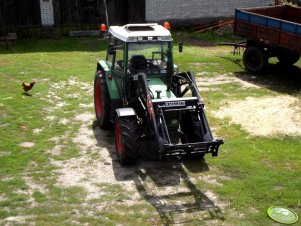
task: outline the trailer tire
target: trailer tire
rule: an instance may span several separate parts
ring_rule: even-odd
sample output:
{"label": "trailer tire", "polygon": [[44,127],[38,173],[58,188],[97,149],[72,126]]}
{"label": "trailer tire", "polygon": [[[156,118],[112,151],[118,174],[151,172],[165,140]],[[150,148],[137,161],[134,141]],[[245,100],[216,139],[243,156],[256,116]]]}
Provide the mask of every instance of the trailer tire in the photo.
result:
{"label": "trailer tire", "polygon": [[138,143],[138,137],[139,139],[137,121],[135,117],[118,117],[116,114],[115,121],[114,131],[115,135],[115,140],[116,152],[118,160],[122,165],[127,165],[131,164],[135,162],[137,157]]}
{"label": "trailer tire", "polygon": [[110,119],[110,98],[108,88],[105,79],[100,75],[96,73],[95,79],[94,82],[94,103],[96,115],[97,120],[100,127],[105,129],[110,127],[111,124]]}
{"label": "trailer tire", "polygon": [[268,62],[268,58],[266,53],[264,49],[260,47],[254,46],[250,46],[244,51],[243,58],[243,62],[245,67],[248,71],[253,73],[257,73],[263,70],[266,66]]}
{"label": "trailer tire", "polygon": [[300,59],[300,55],[301,54],[292,52],[286,51],[280,51],[277,55],[277,57],[279,61],[282,65],[289,66],[294,64]]}

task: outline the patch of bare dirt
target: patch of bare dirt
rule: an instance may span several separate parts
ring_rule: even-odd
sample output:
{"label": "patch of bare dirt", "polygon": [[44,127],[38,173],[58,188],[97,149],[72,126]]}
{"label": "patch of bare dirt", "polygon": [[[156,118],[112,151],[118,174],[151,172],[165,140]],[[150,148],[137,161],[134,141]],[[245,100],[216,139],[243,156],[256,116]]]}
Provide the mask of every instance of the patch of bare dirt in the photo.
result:
{"label": "patch of bare dirt", "polygon": [[5,201],[7,198],[4,194],[0,194],[0,201]]}
{"label": "patch of bare dirt", "polygon": [[43,130],[43,128],[37,128],[33,129],[32,133],[33,131],[33,134],[38,134],[42,132]]}
{"label": "patch of bare dirt", "polygon": [[9,156],[11,153],[11,151],[1,150],[0,153],[0,157]]}
{"label": "patch of bare dirt", "polygon": [[79,104],[80,107],[85,108],[94,108],[94,103],[89,103],[91,104]]}
{"label": "patch of bare dirt", "polygon": [[55,106],[54,105],[53,109],[60,109],[68,105],[69,105],[69,104],[63,101],[59,101],[61,102],[57,102]]}
{"label": "patch of bare dirt", "polygon": [[[99,198],[103,193],[98,185],[101,183],[120,184],[127,190],[131,191],[135,190],[134,185],[132,181],[127,181],[121,182],[116,179],[112,165],[115,164],[110,154],[106,146],[113,149],[113,146],[104,142],[103,147],[99,147],[94,135],[106,137],[108,135],[98,127],[91,129],[91,123],[95,117],[94,114],[88,113],[84,113],[76,116],[77,120],[82,122],[82,124],[78,131],[77,135],[72,140],[77,146],[80,153],[79,157],[61,161],[52,160],[52,164],[57,167],[58,179],[58,184],[64,187],[75,186],[79,186],[85,189],[87,193],[87,200],[92,199]],[[127,174],[134,173],[134,171],[128,170],[123,173]],[[57,145],[55,149],[60,149]]]}
{"label": "patch of bare dirt", "polygon": [[65,144],[68,139],[69,135],[70,135],[69,132],[69,131],[64,134],[59,136],[57,136],[53,137],[47,140],[53,142],[56,144]]}
{"label": "patch of bare dirt", "polygon": [[33,197],[34,192],[39,192],[45,194],[49,193],[48,192],[48,190],[45,186],[43,182],[44,181],[35,181],[32,177],[28,176],[25,176],[21,178],[23,178],[27,186],[27,187],[26,191],[24,191],[27,196],[29,197],[28,201],[30,202],[32,206],[36,206],[37,204]]}
{"label": "patch of bare dirt", "polygon": [[18,145],[24,148],[30,148],[35,146],[35,143],[31,142],[24,142]]}
{"label": "patch of bare dirt", "polygon": [[83,114],[76,115],[76,120],[88,123],[88,122],[92,122],[93,120],[94,118],[95,120],[95,115],[90,113],[81,113]]}
{"label": "patch of bare dirt", "polygon": [[200,180],[205,182],[206,183],[218,186],[220,187],[224,185],[220,183],[216,180],[218,179],[213,176],[215,175],[200,175]]}
{"label": "patch of bare dirt", "polygon": [[232,83],[238,83],[244,88],[259,88],[261,87],[257,85],[243,80],[236,77],[230,76],[233,74],[219,75],[211,77],[206,77],[202,75],[208,75],[203,72],[200,73],[196,74],[203,77],[196,77],[196,81],[198,86],[201,90],[205,87],[217,85],[220,85]]}
{"label": "patch of bare dirt", "polygon": [[51,155],[57,156],[61,154],[64,147],[63,145],[59,144],[57,145],[56,145],[47,153],[53,154]]}
{"label": "patch of bare dirt", "polygon": [[38,206],[37,205],[37,203],[33,197],[33,191],[31,190],[25,189],[27,190],[16,189],[18,190],[14,190],[15,195],[16,194],[23,195],[27,197],[27,200],[26,200],[28,204],[32,207]]}
{"label": "patch of bare dirt", "polygon": [[272,189],[275,191],[279,191],[284,190],[285,187],[281,185],[276,185],[278,186],[274,186]]}
{"label": "patch of bare dirt", "polygon": [[70,121],[70,120],[65,118],[61,118],[59,121],[60,124],[67,125]]}
{"label": "patch of bare dirt", "polygon": [[62,98],[58,96],[57,92],[53,91],[55,90],[50,90],[48,93],[48,95],[46,95],[48,101],[59,100],[63,99]]}
{"label": "patch of bare dirt", "polygon": [[258,98],[248,97],[247,99],[240,101],[233,101],[228,103],[218,111],[214,113],[217,118],[229,118],[232,123],[239,124],[248,132],[253,135],[268,136],[284,135],[301,136],[301,105],[299,100],[294,97],[286,95],[281,96]]}
{"label": "patch of bare dirt", "polygon": [[20,215],[18,216],[12,216],[5,218],[6,219],[2,221],[3,225],[14,225],[27,224],[25,223],[32,219],[36,217],[32,215],[23,215],[25,216]]}
{"label": "patch of bare dirt", "polygon": [[[74,99],[78,99],[82,96],[81,95],[80,93],[75,93],[73,92],[74,88],[78,89],[79,90],[86,91],[90,90],[92,86],[90,83],[86,83],[78,81],[76,78],[70,78],[70,79],[66,81],[62,81],[55,83],[50,83],[49,85],[50,87],[48,92],[46,96],[46,98],[42,97],[39,98],[46,101],[49,103],[55,106],[51,106],[46,109],[48,112],[52,112],[63,108],[70,104],[69,103],[65,101],[62,100],[65,99],[69,99],[67,100]],[[63,89],[67,92],[62,92],[59,90]]]}
{"label": "patch of bare dirt", "polygon": [[45,119],[49,121],[53,121],[56,120],[56,116],[50,115],[48,116],[46,116]]}

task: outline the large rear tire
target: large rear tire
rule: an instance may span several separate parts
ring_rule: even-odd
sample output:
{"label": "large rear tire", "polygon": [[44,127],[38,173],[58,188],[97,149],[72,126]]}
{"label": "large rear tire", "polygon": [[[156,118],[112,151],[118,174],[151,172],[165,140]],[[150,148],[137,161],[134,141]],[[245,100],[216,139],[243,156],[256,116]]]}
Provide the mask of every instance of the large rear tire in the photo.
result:
{"label": "large rear tire", "polygon": [[133,163],[136,161],[137,155],[138,140],[139,136],[137,131],[138,127],[136,118],[135,117],[123,118],[116,116],[115,121],[115,141],[117,158],[122,165],[128,165]]}
{"label": "large rear tire", "polygon": [[266,66],[268,62],[268,58],[266,53],[264,49],[260,47],[254,46],[250,46],[244,51],[243,58],[243,62],[245,67],[248,71],[253,73],[257,73],[263,70]]}
{"label": "large rear tire", "polygon": [[101,128],[107,128],[111,125],[110,120],[110,99],[107,85],[104,77],[100,74],[96,73],[95,79],[94,82],[94,101],[96,116],[98,123]]}

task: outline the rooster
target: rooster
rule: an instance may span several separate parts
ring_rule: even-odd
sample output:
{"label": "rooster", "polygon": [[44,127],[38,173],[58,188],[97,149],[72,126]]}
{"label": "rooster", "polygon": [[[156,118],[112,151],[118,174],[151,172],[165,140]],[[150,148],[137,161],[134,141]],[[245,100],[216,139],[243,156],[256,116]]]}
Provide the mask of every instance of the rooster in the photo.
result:
{"label": "rooster", "polygon": [[32,83],[26,83],[24,82],[22,83],[23,89],[26,93],[32,89],[36,82],[34,81],[30,82]]}

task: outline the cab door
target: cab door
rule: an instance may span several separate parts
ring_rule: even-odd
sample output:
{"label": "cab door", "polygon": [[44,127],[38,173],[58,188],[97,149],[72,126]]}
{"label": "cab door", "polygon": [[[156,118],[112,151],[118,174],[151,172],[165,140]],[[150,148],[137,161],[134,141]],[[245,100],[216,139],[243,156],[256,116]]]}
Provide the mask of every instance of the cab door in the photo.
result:
{"label": "cab door", "polygon": [[116,83],[120,96],[123,97],[124,95],[124,76],[126,72],[126,64],[127,66],[125,59],[126,59],[125,52],[125,43],[119,40],[115,40],[115,43],[114,43],[116,51],[113,59],[112,70],[113,77]]}

